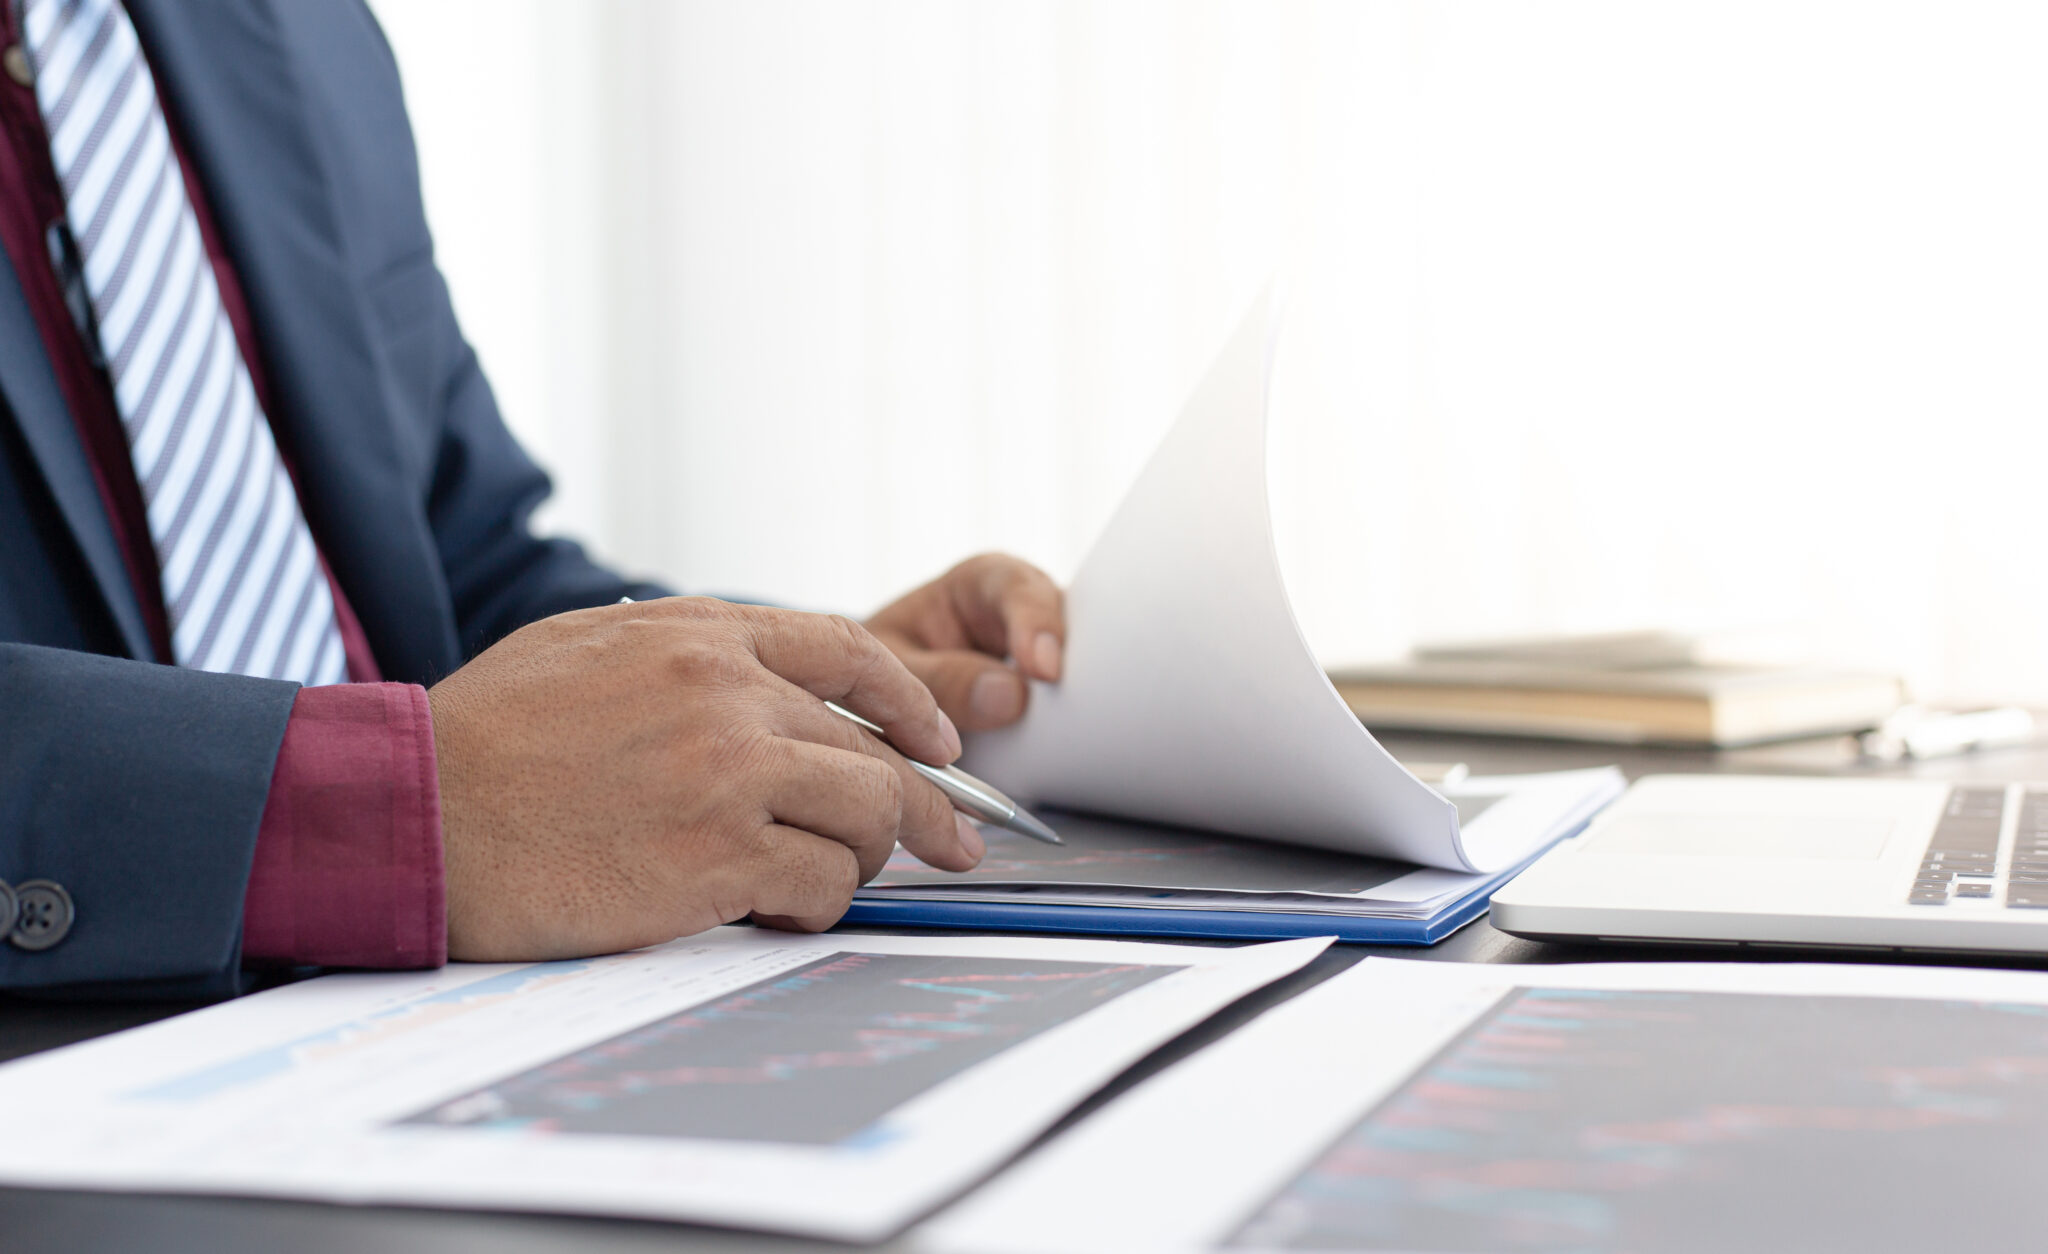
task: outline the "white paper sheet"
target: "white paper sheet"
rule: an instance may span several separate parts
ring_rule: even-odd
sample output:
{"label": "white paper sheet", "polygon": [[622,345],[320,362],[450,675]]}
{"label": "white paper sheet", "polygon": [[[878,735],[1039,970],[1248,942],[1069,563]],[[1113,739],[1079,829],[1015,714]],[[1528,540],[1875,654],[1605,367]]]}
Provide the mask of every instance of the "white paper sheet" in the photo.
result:
{"label": "white paper sheet", "polygon": [[[2008,1037],[2048,1041],[2048,973],[1864,966],[1729,964],[1475,965],[1372,958],[1299,996],[1119,1099],[911,1235],[913,1248],[939,1254],[1143,1254],[1220,1249],[1759,1249],[1754,1232],[1711,1230],[1711,1222],[1807,1223],[1834,1236],[1770,1249],[2036,1248],[2026,1196],[1997,1187],[2034,1170],[2045,1131],[2028,1119],[2048,1100],[2043,1051],[1980,1038],[1986,1016],[2008,1024]],[[1674,1049],[1628,1033],[1695,1031],[1671,1006],[1641,1005],[1616,1045],[1572,1034],[1603,1013],[1551,1000],[1555,1017],[1491,1021],[1520,1040],[1481,1041],[1431,1074],[1436,1091],[1418,1094],[1407,1082],[1485,1015],[1521,1012],[1503,1001],[1521,990],[1772,995],[1798,1020],[1794,1031],[1696,1036]],[[1551,1157],[1506,1124],[1579,1056],[1583,1083],[1644,1107],[1634,1120],[1569,1107],[1565,1155]],[[1507,1223],[1517,1237],[1454,1246],[1401,1230],[1398,1208],[1418,1198]],[[1884,1173],[1915,1181],[1891,1191],[1923,1202],[1940,1239],[1903,1239],[1900,1214],[1879,1215],[1871,1183]],[[1384,1227],[1366,1239],[1316,1238],[1317,1218]],[[1829,1033],[1890,1053],[1882,1066],[1835,1051]],[[1563,1070],[1538,1076],[1519,1069],[1512,1050],[1562,1059]],[[1864,1007],[1835,1024],[1827,999],[1898,999]],[[1720,1073],[1694,1082],[1700,1058],[1729,1059]],[[1361,1121],[1395,1095],[1366,1136],[1352,1138]],[[1645,1232],[1643,1211],[1662,1208],[1664,1230]],[[1967,1185],[1933,1177],[1935,1163],[1952,1165]],[[1314,1165],[1326,1170],[1290,1189]]]}
{"label": "white paper sheet", "polygon": [[1069,642],[1061,683],[1036,686],[1021,726],[971,738],[965,765],[1021,799],[1466,871],[1500,870],[1535,851],[1534,836],[1498,841],[1461,837],[1453,807],[1402,767],[1348,711],[1303,637],[1285,590],[1274,544],[1267,494],[1266,412],[1271,336],[1270,298],[1261,298],[1225,348],[1089,554],[1068,590]]}
{"label": "white paper sheet", "polygon": [[1328,940],[1221,949],[1092,940],[793,935],[726,927],[644,952],[540,965],[452,966],[431,973],[326,976],[0,1068],[0,1107],[19,1134],[0,1138],[0,1181],[10,1185],[235,1193],[683,1219],[861,1240],[880,1239],[985,1174],[1128,1064],[1235,999],[1306,964]]}

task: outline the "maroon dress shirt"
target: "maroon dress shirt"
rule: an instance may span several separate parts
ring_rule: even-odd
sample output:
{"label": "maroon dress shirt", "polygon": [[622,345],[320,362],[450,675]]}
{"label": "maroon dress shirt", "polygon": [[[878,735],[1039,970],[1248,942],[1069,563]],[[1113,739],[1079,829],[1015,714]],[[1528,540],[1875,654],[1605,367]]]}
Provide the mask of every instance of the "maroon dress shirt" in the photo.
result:
{"label": "maroon dress shirt", "polygon": [[[429,703],[421,686],[383,682],[365,634],[329,569],[328,574],[352,684],[303,688],[295,698],[261,823],[244,904],[243,959],[249,965],[428,967],[446,961],[445,912],[438,786]],[[173,661],[156,551],[110,379],[97,364],[67,305],[48,252],[46,231],[65,211],[33,89],[0,73],[0,237],[39,330],[115,531],[158,661]],[[266,415],[271,408],[246,302],[165,104],[181,172],[244,361]],[[13,5],[0,5],[0,44],[16,44]]]}

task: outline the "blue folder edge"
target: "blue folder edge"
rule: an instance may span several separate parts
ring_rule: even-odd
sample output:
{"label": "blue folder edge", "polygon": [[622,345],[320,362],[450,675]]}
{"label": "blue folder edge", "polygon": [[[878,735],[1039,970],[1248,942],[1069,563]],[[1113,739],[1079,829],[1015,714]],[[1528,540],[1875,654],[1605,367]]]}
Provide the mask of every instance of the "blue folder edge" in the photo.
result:
{"label": "blue folder edge", "polygon": [[1274,940],[1334,935],[1340,942],[1422,946],[1435,944],[1486,913],[1493,893],[1553,846],[1582,832],[1588,823],[1581,822],[1522,863],[1500,873],[1431,917],[1419,919],[1367,918],[1333,914],[1287,913],[1146,907],[899,900],[880,890],[859,892],[841,922],[860,925],[1024,932],[1082,933],[1236,940]]}

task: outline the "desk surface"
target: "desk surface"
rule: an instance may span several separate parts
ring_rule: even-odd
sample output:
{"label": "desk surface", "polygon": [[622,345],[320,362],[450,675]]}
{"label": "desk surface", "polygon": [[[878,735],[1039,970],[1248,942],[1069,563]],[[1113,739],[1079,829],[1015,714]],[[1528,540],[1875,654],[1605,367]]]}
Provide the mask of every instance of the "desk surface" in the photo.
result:
{"label": "desk surface", "polygon": [[[549,1252],[725,1251],[770,1254],[843,1248],[815,1242],[642,1222],[338,1206],[264,1200],[95,1194],[0,1189],[0,1228],[7,1250],[149,1250],[156,1254],[228,1254],[289,1249],[299,1254],[400,1250],[444,1254],[543,1254]],[[1806,742],[1718,753],[1441,736],[1387,735],[1382,741],[1408,761],[1466,761],[1476,773],[1510,773],[1618,763],[1632,776],[1664,772],[1864,774],[1946,779],[2048,779],[2048,744],[1888,768],[1858,764],[1841,741]],[[1047,1134],[1048,1139],[1133,1085],[1215,1040],[1271,1007],[1369,955],[1449,961],[1505,963],[1697,959],[1701,950],[1543,945],[1503,934],[1482,920],[1430,948],[1348,946],[1326,953],[1299,974],[1246,999],[1157,1052]],[[163,1018],[187,1006],[37,1003],[0,998],[0,1059],[12,1058]],[[2029,966],[2031,961],[1893,957],[1873,960]]]}

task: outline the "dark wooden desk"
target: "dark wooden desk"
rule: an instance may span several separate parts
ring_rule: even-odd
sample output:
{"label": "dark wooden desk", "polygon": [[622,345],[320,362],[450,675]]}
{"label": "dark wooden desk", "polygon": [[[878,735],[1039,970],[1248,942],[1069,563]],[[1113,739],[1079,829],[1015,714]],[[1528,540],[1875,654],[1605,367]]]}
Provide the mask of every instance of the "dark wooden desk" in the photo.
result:
{"label": "dark wooden desk", "polygon": [[[433,1254],[553,1254],[557,1252],[720,1251],[773,1254],[843,1248],[812,1242],[655,1223],[327,1205],[276,1201],[0,1189],[0,1251],[134,1251],[152,1254],[237,1254],[281,1250],[304,1254],[356,1251],[421,1251]],[[1806,742],[1723,753],[1645,749],[1628,750],[1547,742],[1388,734],[1382,739],[1397,754],[1411,761],[1465,761],[1477,773],[1509,773],[1619,763],[1630,775],[1675,772],[1889,775],[1945,779],[2048,779],[2048,744],[1890,768],[1858,763],[1840,741]],[[1255,1016],[1369,955],[1487,963],[1672,960],[1739,956],[1723,952],[1540,944],[1508,936],[1481,920],[1430,949],[1352,945],[1327,953],[1297,975],[1246,999],[1156,1053],[1054,1129],[1048,1140],[1136,1083],[1232,1031]],[[189,1007],[42,1003],[0,999],[0,1059],[13,1058],[158,1019]],[[2035,967],[2026,960],[1892,958],[1901,961]],[[1773,961],[1771,955],[1742,953],[1744,960]]]}

